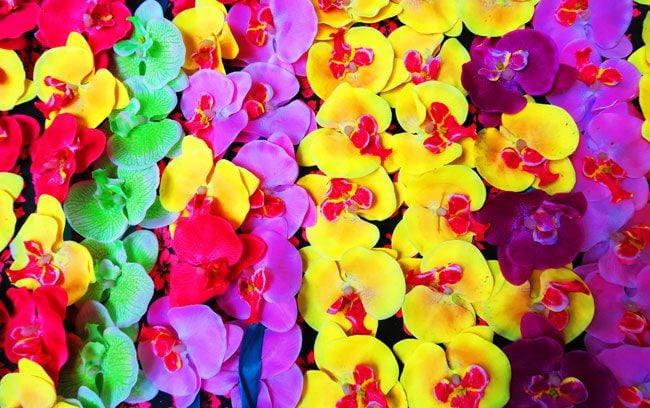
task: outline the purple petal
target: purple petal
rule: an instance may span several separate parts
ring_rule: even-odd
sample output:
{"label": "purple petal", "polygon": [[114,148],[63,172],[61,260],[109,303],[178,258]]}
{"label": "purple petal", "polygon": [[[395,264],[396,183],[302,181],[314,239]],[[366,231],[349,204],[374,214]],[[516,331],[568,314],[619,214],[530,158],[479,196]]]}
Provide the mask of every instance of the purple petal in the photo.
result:
{"label": "purple petal", "polygon": [[589,23],[593,30],[590,34],[599,46],[605,48],[611,48],[616,46],[619,41],[624,35],[632,20],[633,4],[633,0],[621,0],[614,2],[607,0],[589,0]]}
{"label": "purple petal", "polygon": [[244,2],[238,2],[233,5],[228,12],[226,20],[234,36],[239,47],[239,52],[236,58],[247,63],[256,62],[266,62],[274,55],[272,41],[268,41],[263,46],[259,47],[249,42],[246,36],[246,33],[251,15],[250,9]]}
{"label": "purple petal", "polygon": [[295,325],[297,317],[297,307],[295,298],[292,298],[285,302],[275,303],[265,302],[262,307],[260,321],[268,329],[277,332],[285,332],[292,328]]}
{"label": "purple petal", "polygon": [[[208,379],[202,380],[202,389],[216,395],[225,395],[231,392],[231,396],[234,400],[235,388],[239,382],[238,365],[238,354],[225,362],[224,363],[220,372],[214,376]],[[237,390],[238,395],[238,387]]]}
{"label": "purple petal", "polygon": [[190,119],[199,105],[199,102],[202,95],[207,93],[214,98],[214,110],[218,112],[232,103],[233,96],[235,95],[235,85],[232,80],[222,73],[214,70],[199,70],[189,78],[189,85],[183,92],[180,103],[181,110],[185,119]]}
{"label": "purple petal", "polygon": [[586,331],[593,336],[607,343],[619,343],[625,338],[625,334],[618,330],[618,325],[623,317],[625,308],[624,305],[627,300],[623,287],[607,282],[598,274],[592,274],[587,278],[586,283],[590,289],[594,298],[595,306],[594,318]]}
{"label": "purple petal", "polygon": [[552,104],[559,106],[566,110],[573,118],[577,123],[584,119],[588,112],[590,112],[593,104],[594,97],[590,91],[589,87],[583,82],[576,80],[573,85],[562,91],[557,93],[553,92],[546,96],[547,100]]}
{"label": "purple petal", "polygon": [[273,402],[267,386],[264,381],[260,381],[260,386],[258,394],[257,404],[257,408],[274,408]]}
{"label": "purple petal", "polygon": [[263,381],[267,386],[273,402],[273,408],[291,408],[296,407],[301,396],[303,385],[303,375],[299,367],[294,364],[289,370],[285,371]]}
{"label": "purple petal", "polygon": [[288,155],[295,159],[295,153],[293,143],[289,137],[281,133],[275,133],[270,136],[267,140],[283,148]]}
{"label": "purple petal", "polygon": [[175,396],[195,395],[198,391],[200,387],[200,380],[198,375],[186,356],[182,355],[182,367],[173,373],[167,370],[162,358],[157,357],[153,350],[151,342],[141,342],[138,346],[137,352],[139,361],[148,380],[160,390]]}
{"label": "purple petal", "polygon": [[261,379],[267,379],[285,371],[293,365],[299,354],[302,342],[302,336],[300,327],[296,325],[290,330],[283,333],[274,332],[269,330],[265,332],[262,353],[262,370]]}
{"label": "purple petal", "polygon": [[549,320],[540,314],[530,312],[523,315],[521,322],[521,328],[522,338],[529,338],[548,337],[557,341],[559,345],[564,345],[564,335],[552,325]]}
{"label": "purple petal", "polygon": [[254,63],[246,66],[243,70],[251,76],[253,83],[261,83],[271,87],[273,94],[267,103],[276,106],[280,106],[284,104],[294,97],[299,92],[299,83],[295,76],[290,72],[276,65],[269,63]]}
{"label": "purple petal", "polygon": [[225,324],[227,343],[224,359],[226,360],[231,358],[239,348],[241,344],[244,334],[244,330],[240,327],[236,325],[227,323]]}
{"label": "purple petal", "polygon": [[581,405],[585,407],[604,408],[608,408],[612,407],[617,398],[617,385],[614,377],[610,370],[593,356],[585,351],[579,350],[569,351],[563,358],[561,365],[563,373],[565,377],[575,377],[579,379],[587,389],[588,395],[588,399]]}
{"label": "purple petal", "polygon": [[506,281],[514,285],[520,285],[527,281],[534,270],[527,266],[513,263],[511,259],[506,255],[505,244],[497,247],[497,254],[499,266]]}
{"label": "purple petal", "polygon": [[252,85],[252,78],[245,72],[240,71],[238,72],[233,72],[227,75],[230,80],[234,83],[235,87],[231,103],[222,110],[222,115],[227,116],[231,115],[239,111],[242,107],[243,102],[249,91]]}
{"label": "purple petal", "polygon": [[600,84],[592,110],[598,110],[612,106],[619,102],[629,101],[636,98],[639,92],[638,85],[641,75],[637,68],[630,63],[622,59],[606,60],[601,66],[602,69],[612,68],[618,71],[622,77],[622,81],[616,85],[611,86]]}
{"label": "purple petal", "polygon": [[261,182],[261,187],[266,188],[272,188],[276,186],[291,184],[295,182],[298,175],[298,166],[294,158],[288,155],[284,149],[278,145],[264,140],[259,140],[245,144],[239,151],[233,160],[234,163],[249,170],[259,178]]}
{"label": "purple petal", "polygon": [[302,100],[295,100],[289,104],[267,112],[249,123],[244,132],[263,137],[267,137],[275,133],[280,133],[286,135],[292,140],[293,144],[298,144],[305,136],[310,125],[312,112],[310,108]]}
{"label": "purple petal", "polygon": [[585,234],[585,241],[580,251],[585,251],[590,249],[597,243],[608,239],[611,235],[622,227],[630,218],[634,211],[633,203],[629,200],[625,200],[617,204],[612,204],[611,199],[608,197],[603,200],[595,201],[590,201],[586,212],[583,216],[583,223]]}
{"label": "purple petal", "polygon": [[248,116],[246,111],[242,110],[226,118],[213,119],[212,123],[209,129],[211,133],[203,135],[199,132],[198,136],[207,140],[213,150],[214,156],[216,157],[224,153],[235,140],[239,134],[248,125]]}
{"label": "purple petal", "polygon": [[316,35],[318,27],[318,21],[314,7],[309,0],[270,0],[269,3],[273,16],[274,25],[276,29],[275,38],[276,53],[279,59],[285,62],[292,63],[297,61],[310,48]]}
{"label": "purple petal", "polygon": [[149,306],[149,310],[147,314],[147,322],[149,326],[170,326],[170,322],[168,316],[168,312],[170,308],[170,300],[169,296],[165,296],[160,298],[155,301]]}
{"label": "purple petal", "polygon": [[524,108],[527,102],[516,86],[513,82],[505,83],[501,80],[495,81],[491,81],[478,73],[479,69],[482,68],[482,64],[476,61],[471,61],[463,65],[461,79],[463,87],[467,90],[470,96],[472,103],[482,110],[490,112],[497,112],[514,113],[518,112]]}
{"label": "purple petal", "polygon": [[298,250],[284,237],[272,231],[264,230],[256,230],[253,232],[267,243],[267,250],[265,256],[254,266],[257,268],[267,268],[271,274],[271,280],[268,289],[264,293],[264,298],[269,301],[275,303],[284,302],[294,297],[297,293],[300,287],[302,279],[302,261]]}
{"label": "purple petal", "polygon": [[643,347],[628,345],[622,345],[618,347],[604,350],[597,355],[597,358],[612,371],[620,386],[633,386],[647,382],[647,377],[650,372],[650,347]]}
{"label": "purple petal", "polygon": [[518,227],[523,222],[523,218],[527,216],[537,208],[547,196],[543,191],[535,190],[529,193],[524,193],[502,192],[487,200],[483,207],[476,215],[478,220],[483,223],[490,223],[491,225],[486,234],[486,241],[493,245],[500,245],[508,241],[514,229]]}
{"label": "purple petal", "polygon": [[174,407],[179,408],[186,408],[190,406],[194,401],[195,400],[198,393],[198,389],[196,394],[192,394],[185,396],[173,396]]}

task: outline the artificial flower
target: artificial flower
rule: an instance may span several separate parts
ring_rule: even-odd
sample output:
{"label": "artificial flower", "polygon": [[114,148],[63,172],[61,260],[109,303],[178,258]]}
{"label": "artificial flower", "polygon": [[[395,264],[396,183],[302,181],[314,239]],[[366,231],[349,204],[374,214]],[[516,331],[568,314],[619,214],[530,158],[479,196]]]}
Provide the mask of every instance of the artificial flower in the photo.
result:
{"label": "artificial flower", "polygon": [[444,33],[452,29],[456,24],[459,18],[455,1],[451,0],[437,0],[430,2],[426,2],[403,0],[396,1],[402,8],[401,12],[397,16],[400,22],[420,33],[425,34],[437,34]]}
{"label": "artificial flower", "polygon": [[496,37],[501,36],[517,29],[531,20],[535,11],[535,7],[539,0],[507,0],[499,2],[487,2],[479,0],[459,0],[457,4],[458,15],[469,31],[478,36]]}
{"label": "artificial flower", "polygon": [[322,33],[330,33],[341,27],[348,26],[357,22],[372,23],[384,20],[393,17],[399,13],[402,9],[397,3],[389,0],[365,0],[367,1],[353,0],[348,2],[341,0],[310,0],[317,14],[319,26],[318,39],[322,39]]}
{"label": "artificial flower", "polygon": [[609,368],[614,375],[618,383],[617,394],[617,400],[614,406],[618,408],[628,406],[650,406],[650,397],[647,387],[647,373],[650,372],[650,347],[640,347],[627,345],[623,345],[618,347],[604,350],[596,355],[599,361]]}
{"label": "artificial flower", "polygon": [[89,284],[95,280],[92,259],[86,248],[75,241],[63,241],[63,235],[65,224],[65,216],[60,204],[54,197],[44,194],[39,197],[36,211],[30,215],[17,233],[10,245],[12,257],[14,261],[6,272],[11,282],[18,287],[25,287],[32,290],[42,286],[60,286],[66,291],[68,304],[73,304],[85,294]]}
{"label": "artificial flower", "polygon": [[22,148],[30,144],[40,134],[40,126],[38,122],[30,116],[19,114],[14,114],[0,117],[0,171],[4,172],[12,170],[17,163]]}
{"label": "artificial flower", "polygon": [[[0,13],[0,43],[3,44],[3,48],[19,49],[19,46],[15,48],[11,46],[15,42],[24,34],[32,29],[36,26],[39,9],[39,1],[35,0],[29,0],[18,2],[8,2],[4,4]],[[20,41],[17,43],[22,45]]]}
{"label": "artificial flower", "polygon": [[72,408],[76,406],[63,401],[57,402],[57,396],[54,382],[45,370],[37,363],[25,358],[18,360],[18,371],[6,374],[0,381],[0,406],[8,408]]}
{"label": "artificial flower", "polygon": [[18,198],[22,192],[24,183],[22,178],[18,175],[11,173],[0,172],[0,252],[9,244],[14,233],[17,219],[14,209],[14,203]]}
{"label": "artificial flower", "polygon": [[32,81],[26,78],[26,74],[21,59],[15,51],[2,49],[0,47],[0,69],[3,74],[0,80],[0,111],[12,110],[15,106],[33,99],[36,93],[36,89]]}

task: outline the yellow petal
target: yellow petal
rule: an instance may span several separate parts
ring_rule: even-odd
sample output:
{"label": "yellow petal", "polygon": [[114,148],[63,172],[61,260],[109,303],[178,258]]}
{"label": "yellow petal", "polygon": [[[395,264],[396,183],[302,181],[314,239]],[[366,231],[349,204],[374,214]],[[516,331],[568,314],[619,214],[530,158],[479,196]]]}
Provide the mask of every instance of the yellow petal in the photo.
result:
{"label": "yellow petal", "polygon": [[343,294],[341,286],[342,282],[338,267],[335,261],[324,259],[313,262],[305,273],[302,285],[297,297],[298,309],[305,320],[313,329],[318,331],[321,327],[331,319],[333,315],[327,313],[327,309]]}
{"label": "yellow petal", "polygon": [[66,223],[64,212],[59,201],[55,198],[46,194],[42,194],[39,198],[36,211],[38,214],[50,217],[56,221],[58,227],[55,244],[52,247],[57,248],[63,243],[63,234]]}
{"label": "yellow petal", "polygon": [[19,197],[24,185],[24,182],[21,176],[12,173],[6,172],[0,172],[0,190],[6,192],[14,201]]}
{"label": "yellow petal", "polygon": [[406,84],[403,88],[397,99],[395,106],[397,119],[401,127],[408,132],[413,133],[417,133],[420,129],[420,124],[426,119],[426,106],[419,100],[415,85],[411,84]]}
{"label": "yellow petal", "polygon": [[350,2],[350,6],[349,12],[352,12],[352,16],[355,18],[362,17],[368,18],[376,16],[379,12],[389,4],[389,0],[358,0]]}
{"label": "yellow petal", "polygon": [[388,37],[395,52],[395,59],[402,60],[406,53],[411,50],[416,50],[422,53],[428,52],[429,54],[437,50],[440,46],[444,37],[441,33],[427,34],[423,34],[416,31],[412,28],[408,26],[401,26],[392,32]]}
{"label": "yellow petal", "polygon": [[27,219],[16,235],[10,246],[14,262],[11,266],[10,270],[15,270],[22,269],[29,261],[26,250],[24,246],[24,241],[33,241],[39,243],[44,252],[49,253],[53,253],[53,247],[57,240],[58,228],[57,221],[53,218],[35,213],[32,213]]}
{"label": "yellow petal", "polygon": [[342,27],[346,25],[352,21],[352,17],[345,9],[331,8],[324,12],[319,6],[318,0],[311,0],[313,6],[316,12],[318,23],[319,21],[319,32],[320,30],[320,26],[326,26],[335,28]]}
{"label": "yellow petal", "polygon": [[226,22],[218,39],[220,47],[221,55],[223,59],[235,59],[239,52],[239,47],[229,26]]}
{"label": "yellow petal", "polygon": [[441,62],[437,80],[453,86],[460,91],[464,95],[468,94],[463,87],[460,79],[462,70],[462,65],[470,61],[470,56],[468,52],[459,41],[454,38],[449,38],[444,42],[438,55],[440,58]]}
{"label": "yellow petal", "polygon": [[464,95],[456,88],[446,83],[438,81],[427,81],[416,86],[416,90],[419,98],[425,107],[429,107],[432,103],[437,102],[445,104],[449,109],[452,116],[461,124],[464,123],[468,113],[468,103]]}
{"label": "yellow petal", "polygon": [[466,194],[471,200],[470,207],[472,211],[476,211],[482,207],[485,201],[486,193],[485,187],[480,178],[476,173],[466,166],[454,165],[448,165],[439,169],[408,178],[405,177],[400,180],[406,184],[406,190],[405,201],[410,206],[418,206],[427,207],[435,210],[442,204],[446,203],[446,197],[451,194]]}
{"label": "yellow petal", "polygon": [[13,206],[14,202],[13,198],[5,190],[0,190],[0,252],[4,249],[10,241],[14,233],[17,219],[15,215]]}
{"label": "yellow petal", "polygon": [[471,32],[477,35],[489,37],[498,37],[516,29],[526,23],[532,18],[534,11],[534,7],[538,0],[529,1],[528,0],[499,2],[491,1],[487,2],[483,0],[458,0],[458,13],[460,18]]}
{"label": "yellow petal", "polygon": [[115,79],[115,103],[112,110],[122,109],[126,107],[129,103],[130,99],[127,88],[121,81]]}
{"label": "yellow petal", "polygon": [[638,69],[641,74],[645,76],[650,73],[650,63],[646,57],[647,53],[650,48],[644,45],[632,53],[627,59],[631,63]]}
{"label": "yellow petal", "polygon": [[230,222],[233,228],[237,229],[243,222],[250,209],[250,193],[242,178],[239,167],[227,160],[219,160],[214,167],[212,175],[208,182],[208,196],[214,197],[213,209],[216,213]]}
{"label": "yellow petal", "polygon": [[644,117],[648,118],[650,115],[650,75],[643,75],[639,82],[639,103],[644,116]]}
{"label": "yellow petal", "polygon": [[25,92],[25,71],[21,60],[15,51],[3,49],[0,49],[0,71],[1,75],[0,84],[0,110],[4,111],[11,110],[16,105],[18,100]]}
{"label": "yellow petal", "polygon": [[382,132],[386,130],[390,124],[392,119],[392,115],[388,104],[385,100],[369,90],[362,88],[354,88],[350,84],[343,82],[332,93],[328,99],[324,102],[316,116],[317,123],[321,126],[341,130],[350,125],[354,126],[356,121],[363,115],[371,115],[377,122],[378,128],[378,132]]}
{"label": "yellow petal", "polygon": [[[37,95],[41,100],[47,101],[55,89],[45,85],[44,80],[46,76],[50,76],[56,79],[70,84],[79,85],[83,79],[93,72],[94,68],[94,62],[92,52],[85,47],[75,46],[67,46],[63,47],[58,47],[45,51],[35,63],[33,76]],[[77,33],[70,33],[72,38]],[[74,64],[69,63],[74,60]]]}
{"label": "yellow petal", "polygon": [[446,220],[428,209],[421,207],[410,207],[404,213],[402,221],[399,222],[404,224],[405,234],[410,242],[417,248],[418,252],[425,253],[431,249],[437,244],[452,239],[464,239],[471,240],[471,235],[466,233],[467,237],[457,237],[450,228]]}
{"label": "yellow petal", "polygon": [[455,0],[431,0],[427,1],[419,0],[402,0],[401,3],[403,10],[398,16],[399,20],[406,25],[421,33],[443,33],[453,27],[458,19]]}
{"label": "yellow petal", "polygon": [[369,189],[373,194],[373,201],[371,207],[366,210],[360,210],[356,213],[362,217],[369,220],[385,220],[391,216],[397,209],[398,204],[396,197],[394,184],[384,169],[380,167],[368,175],[351,180],[352,182]]}
{"label": "yellow petal", "polygon": [[391,143],[391,147],[393,151],[394,160],[404,172],[416,175],[438,169],[451,162],[462,155],[463,149],[460,144],[454,143],[447,147],[443,152],[436,154],[427,149],[424,145],[424,137],[417,134],[409,133],[402,133],[393,136]]}
{"label": "yellow petal", "polygon": [[0,406],[8,408],[47,408],[52,406],[56,401],[56,392],[54,388],[54,383],[44,370],[38,364],[27,359],[23,358],[18,362],[18,372],[10,373],[4,376],[0,381]]}
{"label": "yellow petal", "polygon": [[183,64],[183,68],[189,70],[195,70],[199,68],[197,64],[192,58],[192,54],[198,51],[202,42],[205,40],[213,41],[213,47],[217,37],[220,35],[225,24],[225,12],[220,9],[216,4],[210,5],[205,5],[187,9],[180,12],[172,21],[181,32],[186,48],[185,59]]}
{"label": "yellow petal", "polygon": [[297,406],[301,408],[329,408],[334,407],[339,400],[344,397],[342,387],[334,381],[324,372],[315,370],[310,370],[304,373],[304,380],[302,394],[301,398]]}
{"label": "yellow petal", "polygon": [[306,190],[314,201],[315,201],[316,205],[320,205],[325,198],[326,195],[329,188],[329,177],[319,174],[307,174],[299,179],[296,183],[299,187],[300,186]]}
{"label": "yellow petal", "polygon": [[[389,2],[386,6],[379,11],[374,17],[358,17],[356,20],[361,23],[367,23],[365,24],[373,23],[392,18],[398,15],[402,10],[401,6],[393,2]],[[365,0],[360,0],[358,1],[362,2]]]}
{"label": "yellow petal", "polygon": [[317,365],[321,365],[321,355],[323,350],[333,342],[347,337],[346,333],[340,326],[335,323],[330,321],[322,325],[319,331],[314,343],[314,359]]}
{"label": "yellow petal", "polygon": [[534,178],[533,187],[546,191],[548,194],[553,195],[559,193],[564,193],[571,192],[576,182],[576,175],[575,170],[569,158],[565,158],[558,160],[550,161],[549,165],[549,169],[551,173],[559,174],[558,180],[543,187],[539,186],[539,178]]}
{"label": "yellow petal", "polygon": [[395,58],[393,61],[393,69],[388,81],[381,93],[381,97],[385,99],[393,107],[398,94],[406,83],[410,81],[411,77],[410,73],[406,69],[402,59]]}
{"label": "yellow petal", "polygon": [[61,286],[68,295],[68,305],[76,303],[87,291],[89,283],[94,282],[95,280],[92,257],[85,247],[73,241],[65,241],[54,256],[53,264],[60,268],[64,277]]}
{"label": "yellow petal", "polygon": [[446,407],[449,404],[442,404],[436,399],[433,391],[436,384],[450,374],[446,359],[445,352],[441,347],[435,344],[421,342],[412,350],[408,359],[406,360],[400,381],[405,390],[408,400],[409,406],[413,408],[423,408]]}
{"label": "yellow petal", "polygon": [[386,396],[389,408],[407,408],[408,404],[407,405],[407,400],[405,392],[401,384],[398,382],[389,392]]}
{"label": "yellow petal", "polygon": [[320,128],[313,131],[308,134],[303,138],[298,147],[296,151],[296,159],[297,163],[301,166],[306,167],[316,166],[317,162],[316,151],[314,147],[314,143],[319,139],[320,134],[331,132],[331,129],[324,129]]}
{"label": "yellow petal", "polygon": [[392,248],[398,252],[398,258],[409,258],[416,255],[419,249],[409,240],[408,233],[406,229],[406,224],[403,222],[399,222],[393,231],[391,242]]}
{"label": "yellow petal", "polygon": [[323,218],[319,211],[317,221],[315,225],[306,229],[306,236],[310,243],[326,256],[335,259],[340,259],[348,249],[359,246],[366,248],[373,248],[379,239],[379,229],[374,225],[367,222],[356,216],[342,217],[333,222],[330,222]]}
{"label": "yellow petal", "polygon": [[352,143],[348,137],[334,129],[322,128],[311,133],[312,137],[308,140],[301,159],[304,163],[304,151],[308,148],[315,159],[315,163],[324,173],[333,178],[352,178],[365,176],[378,169],[381,165],[381,159],[377,156],[373,155],[361,154],[360,150]]}
{"label": "yellow petal", "polygon": [[17,105],[30,101],[36,97],[36,88],[33,81],[26,79],[25,82],[24,86],[25,90],[23,94],[20,96],[16,102],[16,106]]}

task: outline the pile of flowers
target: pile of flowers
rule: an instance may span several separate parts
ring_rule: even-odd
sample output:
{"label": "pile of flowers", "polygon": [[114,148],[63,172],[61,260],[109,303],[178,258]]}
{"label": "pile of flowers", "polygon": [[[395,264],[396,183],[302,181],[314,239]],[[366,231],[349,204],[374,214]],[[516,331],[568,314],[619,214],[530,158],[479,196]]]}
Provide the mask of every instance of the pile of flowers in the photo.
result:
{"label": "pile of flowers", "polygon": [[217,407],[527,407],[650,407],[650,121],[650,28],[643,0],[564,0],[209,0],[141,1],[130,9],[123,0],[0,0],[0,287],[0,408]]}

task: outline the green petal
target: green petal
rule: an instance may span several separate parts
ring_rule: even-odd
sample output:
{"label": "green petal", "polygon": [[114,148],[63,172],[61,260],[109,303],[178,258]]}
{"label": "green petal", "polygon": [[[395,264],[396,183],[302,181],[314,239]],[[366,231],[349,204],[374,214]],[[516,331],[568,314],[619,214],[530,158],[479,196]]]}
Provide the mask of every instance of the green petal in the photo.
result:
{"label": "green petal", "polygon": [[149,229],[153,229],[165,227],[171,224],[178,218],[180,213],[176,212],[170,212],[163,208],[160,202],[159,196],[157,196],[152,206],[148,209],[144,219],[140,224],[143,227]]}
{"label": "green petal", "polygon": [[144,218],[147,210],[154,202],[156,198],[156,192],[159,182],[159,168],[154,165],[148,168],[140,170],[130,170],[118,168],[118,176],[124,180],[124,192],[128,198],[126,204],[126,212],[129,224],[134,225],[139,224]]}
{"label": "green petal", "polygon": [[114,326],[113,321],[108,311],[104,305],[97,301],[92,300],[82,304],[78,311],[75,321],[75,331],[82,339],[86,339],[89,333],[87,329],[87,325],[96,325],[101,332],[110,327]]}
{"label": "green petal", "polygon": [[77,398],[84,408],[106,408],[103,402],[95,392],[89,388],[85,386],[81,386],[79,389]]}
{"label": "green petal", "polygon": [[146,230],[140,230],[132,233],[123,240],[125,250],[128,255],[128,261],[140,264],[148,273],[152,269],[156,262],[158,255],[158,240],[153,232]]}
{"label": "green petal", "polygon": [[110,294],[108,299],[105,303],[106,308],[117,326],[122,327],[128,326],[138,321],[144,314],[153,295],[154,286],[152,280],[142,266],[136,263],[126,263],[122,268],[121,274],[116,282],[116,286],[110,289]]}
{"label": "green petal", "polygon": [[144,79],[148,85],[154,88],[159,88],[177,78],[183,62],[186,50],[183,42],[181,33],[175,25],[167,20],[157,20],[150,20],[147,26],[147,30],[154,41],[145,58],[145,68]]}
{"label": "green petal", "polygon": [[182,133],[181,125],[176,121],[169,119],[165,119],[159,122],[148,122],[140,125],[132,129],[127,136],[123,137],[116,135],[110,137],[107,144],[107,151],[110,158],[114,163],[123,168],[128,169],[139,169],[150,166],[161,160],[178,141]]}
{"label": "green petal", "polygon": [[189,78],[185,72],[181,70],[176,78],[169,82],[168,85],[174,92],[180,92],[182,91],[189,86]]}
{"label": "green petal", "polygon": [[108,408],[113,408],[128,397],[133,387],[136,383],[138,374],[138,365],[135,348],[133,343],[129,337],[117,328],[112,327],[105,330],[103,334],[103,338],[106,348],[106,352],[103,357],[102,365],[103,379],[100,396]]}
{"label": "green petal", "polygon": [[153,19],[164,19],[163,10],[158,2],[153,0],[147,0],[140,5],[136,10],[135,14],[143,23],[147,23],[149,21]]}
{"label": "green petal", "polygon": [[143,403],[151,400],[158,394],[158,390],[145,376],[143,371],[139,369],[137,380],[135,385],[132,389],[130,394],[126,401],[131,404]]}
{"label": "green petal", "polygon": [[177,97],[175,92],[168,85],[158,89],[153,89],[148,86],[142,77],[134,77],[126,80],[125,85],[129,88],[133,95],[140,103],[140,107],[139,114],[148,118],[165,117],[173,110],[177,103]]}
{"label": "green petal", "polygon": [[80,243],[87,248],[92,257],[95,262],[98,262],[104,259],[108,259],[117,265],[124,264],[127,260],[127,253],[122,242],[121,241],[105,242],[101,242],[90,239],[85,239]]}

